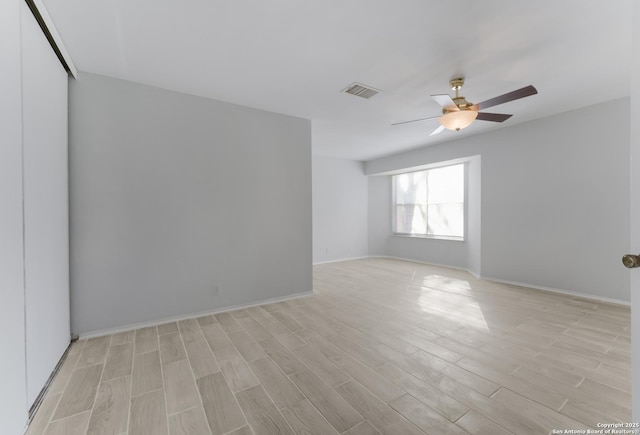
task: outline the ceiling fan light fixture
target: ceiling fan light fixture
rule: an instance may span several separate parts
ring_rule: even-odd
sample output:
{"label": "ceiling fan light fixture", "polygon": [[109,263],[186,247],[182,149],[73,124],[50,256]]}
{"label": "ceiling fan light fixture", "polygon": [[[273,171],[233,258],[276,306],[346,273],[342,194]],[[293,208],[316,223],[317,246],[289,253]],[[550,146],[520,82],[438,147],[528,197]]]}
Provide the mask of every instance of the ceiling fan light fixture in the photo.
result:
{"label": "ceiling fan light fixture", "polygon": [[474,110],[461,110],[459,111],[449,112],[440,117],[439,121],[442,126],[450,130],[454,130],[458,131],[467,127],[477,118],[478,112]]}

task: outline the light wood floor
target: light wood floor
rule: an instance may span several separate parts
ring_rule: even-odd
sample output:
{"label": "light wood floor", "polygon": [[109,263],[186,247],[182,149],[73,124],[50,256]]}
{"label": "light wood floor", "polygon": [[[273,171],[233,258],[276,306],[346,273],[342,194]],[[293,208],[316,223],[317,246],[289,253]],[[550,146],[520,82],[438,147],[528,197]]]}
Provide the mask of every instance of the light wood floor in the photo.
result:
{"label": "light wood floor", "polygon": [[596,428],[596,424],[631,421],[629,308],[478,280],[464,272],[387,259],[368,259],[314,266],[314,296],[76,342],[29,429],[27,434],[232,434],[236,435],[303,434],[391,435],[432,434],[545,434],[554,429]]}

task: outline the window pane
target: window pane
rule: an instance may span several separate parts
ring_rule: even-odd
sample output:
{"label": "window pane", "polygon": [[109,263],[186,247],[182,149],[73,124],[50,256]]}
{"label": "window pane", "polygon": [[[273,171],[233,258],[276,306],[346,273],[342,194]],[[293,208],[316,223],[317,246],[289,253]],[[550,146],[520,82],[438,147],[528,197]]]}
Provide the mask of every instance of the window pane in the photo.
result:
{"label": "window pane", "polygon": [[398,205],[396,208],[396,228],[394,232],[404,234],[420,234],[425,235],[427,230],[426,211],[426,206],[420,206]]}
{"label": "window pane", "polygon": [[429,205],[427,213],[428,215],[428,235],[463,237],[464,227],[464,209],[463,204],[445,204],[443,205]]}
{"label": "window pane", "polygon": [[464,166],[463,164],[439,168],[428,170],[428,204],[434,204],[459,203],[464,203]]}
{"label": "window pane", "polygon": [[427,192],[426,181],[427,173],[425,171],[403,174],[395,176],[395,198],[396,204],[425,204]]}

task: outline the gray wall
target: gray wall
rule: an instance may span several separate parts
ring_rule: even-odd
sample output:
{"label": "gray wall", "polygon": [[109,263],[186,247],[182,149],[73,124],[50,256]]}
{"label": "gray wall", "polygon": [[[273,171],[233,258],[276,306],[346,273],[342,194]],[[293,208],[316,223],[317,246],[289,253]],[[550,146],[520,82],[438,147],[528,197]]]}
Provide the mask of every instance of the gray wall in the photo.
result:
{"label": "gray wall", "polygon": [[[629,276],[620,266],[620,257],[629,245],[629,99],[622,99],[525,123],[475,136],[367,162],[365,172],[372,175],[409,167],[481,154],[481,275],[485,277],[562,290],[572,291],[625,301],[629,301]],[[386,244],[386,254],[459,266],[466,263],[461,256],[438,240],[415,240],[409,249],[395,249],[397,237],[377,233],[387,227],[389,204],[387,186],[377,180],[369,183],[369,241],[373,254],[380,254]],[[378,210],[371,209],[374,199],[380,206]]]}
{"label": "gray wall", "polygon": [[368,180],[364,173],[362,162],[349,160],[314,156],[313,160],[313,263],[319,263],[368,256],[367,205]]}
{"label": "gray wall", "polygon": [[311,203],[311,133],[309,121],[90,74],[83,74],[70,85],[70,155],[72,332],[82,333],[266,300],[311,291],[312,252]]}

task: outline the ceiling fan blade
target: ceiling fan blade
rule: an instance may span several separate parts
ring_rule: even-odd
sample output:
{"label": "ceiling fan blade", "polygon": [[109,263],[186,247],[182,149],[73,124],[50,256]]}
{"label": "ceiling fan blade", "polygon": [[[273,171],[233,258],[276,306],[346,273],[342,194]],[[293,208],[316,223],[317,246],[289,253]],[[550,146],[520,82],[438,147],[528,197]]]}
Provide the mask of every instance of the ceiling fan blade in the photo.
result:
{"label": "ceiling fan blade", "polygon": [[525,87],[479,103],[476,105],[479,110],[485,109],[491,107],[536,94],[538,93],[535,87],[531,85]]}
{"label": "ceiling fan blade", "polygon": [[399,122],[391,124],[392,126],[410,123],[422,121],[426,120],[435,119],[439,118],[441,116],[432,116],[434,117],[429,117],[417,119],[412,120],[408,121]]}
{"label": "ceiling fan blade", "polygon": [[509,114],[503,114],[493,113],[479,112],[477,116],[476,120],[490,121],[495,122],[503,122],[510,118],[513,115]]}
{"label": "ceiling fan blade", "polygon": [[430,136],[433,136],[438,134],[444,130],[446,128],[442,125],[439,126],[439,127],[430,134]]}
{"label": "ceiling fan blade", "polygon": [[459,110],[455,103],[450,96],[451,95],[445,94],[439,94],[437,95],[431,95],[431,96],[438,104],[444,108],[451,110]]}

